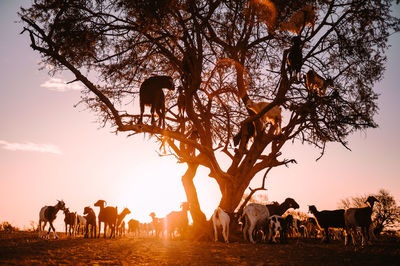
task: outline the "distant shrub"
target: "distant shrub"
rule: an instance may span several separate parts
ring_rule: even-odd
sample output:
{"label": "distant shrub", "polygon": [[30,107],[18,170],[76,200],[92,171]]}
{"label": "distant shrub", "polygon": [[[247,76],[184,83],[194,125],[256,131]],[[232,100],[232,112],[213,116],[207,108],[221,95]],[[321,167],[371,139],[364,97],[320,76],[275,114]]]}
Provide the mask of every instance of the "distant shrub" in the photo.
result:
{"label": "distant shrub", "polygon": [[9,232],[18,231],[20,230],[16,227],[12,226],[9,222],[5,221],[0,224],[0,231],[5,232]]}

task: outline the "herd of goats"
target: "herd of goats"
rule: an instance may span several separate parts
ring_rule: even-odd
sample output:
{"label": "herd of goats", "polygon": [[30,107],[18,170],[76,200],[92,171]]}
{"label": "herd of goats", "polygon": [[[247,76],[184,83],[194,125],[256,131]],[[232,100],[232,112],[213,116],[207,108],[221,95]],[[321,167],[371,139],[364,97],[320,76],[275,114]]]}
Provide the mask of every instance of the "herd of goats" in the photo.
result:
{"label": "herd of goats", "polygon": [[[302,220],[294,217],[290,214],[284,215],[287,210],[300,208],[298,204],[293,198],[288,198],[280,204],[276,202],[269,204],[250,203],[244,208],[242,213],[228,213],[221,208],[217,207],[210,220],[214,230],[214,240],[218,241],[218,232],[221,231],[225,242],[229,243],[230,226],[240,225],[245,240],[255,244],[257,240],[276,243],[278,238],[281,243],[287,242],[288,237],[307,238],[313,238],[322,237],[323,241],[327,242],[331,239],[345,239],[345,246],[351,236],[354,247],[360,236],[362,246],[366,245],[366,241],[375,238],[371,226],[372,222],[371,218],[374,202],[378,201],[375,197],[371,196],[367,199],[365,207],[333,210],[318,211],[314,205],[309,206],[309,212],[315,216]],[[105,224],[103,235],[105,239],[108,231],[110,238],[125,235],[126,227],[124,219],[131,211],[126,207],[119,214],[117,207],[107,206],[105,200],[99,200],[93,205],[100,208],[97,218],[93,209],[88,206],[84,208],[83,216],[69,210],[61,199],[55,206],[45,206],[40,209],[38,230],[39,236],[48,238],[52,229],[55,238],[58,238],[53,223],[59,210],[63,210],[65,216],[64,220],[66,235],[75,236],[80,233],[86,238],[93,238],[100,237],[101,223]],[[163,218],[157,218],[154,212],[150,213],[152,223],[141,223],[137,220],[132,219],[128,220],[128,232],[136,236],[153,236],[157,238],[164,238],[165,231],[171,240],[178,237],[183,238],[187,235],[189,227],[188,213],[190,205],[185,201],[181,206],[181,211],[172,211]],[[47,221],[49,225],[48,233],[44,235]]]}

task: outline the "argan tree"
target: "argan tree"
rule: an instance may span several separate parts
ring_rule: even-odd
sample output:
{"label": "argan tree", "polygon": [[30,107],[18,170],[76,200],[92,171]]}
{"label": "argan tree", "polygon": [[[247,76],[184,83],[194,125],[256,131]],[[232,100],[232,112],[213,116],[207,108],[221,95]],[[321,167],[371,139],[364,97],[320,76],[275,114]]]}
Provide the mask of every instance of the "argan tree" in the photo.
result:
{"label": "argan tree", "polygon": [[[280,0],[153,0],[35,0],[30,8],[21,8],[19,15],[23,26],[22,33],[29,35],[30,46],[42,56],[42,62],[52,66],[52,72],[71,71],[76,79],[70,81],[84,84],[81,102],[97,115],[101,124],[114,128],[116,132],[127,132],[132,135],[146,132],[159,142],[164,153],[174,155],[179,163],[187,163],[187,170],[182,179],[195,227],[201,226],[206,219],[200,208],[193,180],[200,165],[210,169],[209,176],[217,181],[222,195],[220,207],[232,213],[238,206],[244,192],[256,174],[262,172],[267,173],[273,168],[295,162],[294,158],[285,158],[280,149],[287,143],[294,141],[312,144],[324,154],[327,142],[338,142],[347,147],[347,138],[352,132],[377,127],[373,117],[377,112],[377,95],[373,90],[374,83],[382,79],[386,60],[385,53],[388,47],[388,37],[399,30],[399,19],[391,15],[391,0],[318,0],[314,1]],[[145,79],[154,75],[168,75],[172,77],[176,87],[182,87],[186,115],[178,117],[177,94],[166,95],[166,127],[151,125],[147,115],[142,123],[138,123],[138,96],[140,85]],[[334,87],[328,87],[325,94],[306,88],[303,75],[312,69],[325,80],[332,79]],[[276,125],[262,122],[260,118],[275,107],[281,108],[282,128],[276,132]],[[257,114],[246,107],[249,100],[267,103]],[[233,147],[232,139],[242,128],[238,148]],[[245,140],[250,136],[249,124],[255,125],[255,131],[246,146]],[[295,63],[301,67],[301,73],[289,72],[288,61],[291,71]],[[293,52],[293,44],[297,38],[297,57]]]}

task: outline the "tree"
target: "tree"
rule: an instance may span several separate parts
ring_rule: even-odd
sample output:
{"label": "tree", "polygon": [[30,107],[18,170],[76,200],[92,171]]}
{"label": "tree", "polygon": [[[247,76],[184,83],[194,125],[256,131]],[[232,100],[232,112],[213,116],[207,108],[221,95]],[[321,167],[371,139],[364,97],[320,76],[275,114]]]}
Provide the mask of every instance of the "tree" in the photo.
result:
{"label": "tree", "polygon": [[[390,192],[382,188],[377,194],[373,195],[379,202],[375,203],[372,216],[373,220],[376,224],[374,230],[374,234],[379,235],[386,227],[386,229],[397,226],[400,221],[400,208],[397,204],[394,198],[390,193]],[[344,199],[339,203],[339,208],[344,208],[357,207],[355,208],[365,207],[366,203],[365,203],[369,195],[362,196],[358,196]]]}
{"label": "tree", "polygon": [[[374,83],[382,78],[384,68],[388,37],[399,30],[399,19],[390,14],[391,1],[362,0],[284,0],[157,0],[153,1],[141,0],[94,1],[82,0],[35,0],[30,8],[21,8],[20,14],[24,33],[29,35],[31,48],[41,54],[43,63],[53,66],[52,73],[69,70],[76,76],[74,81],[83,83],[82,103],[98,116],[100,123],[114,128],[116,132],[127,132],[131,134],[150,133],[164,147],[165,153],[175,156],[178,162],[187,164],[187,170],[182,179],[195,227],[202,225],[207,220],[200,208],[193,180],[200,165],[210,169],[209,176],[217,181],[222,194],[220,206],[230,213],[237,207],[246,188],[257,173],[294,162],[296,160],[282,158],[281,148],[292,141],[312,144],[324,154],[327,142],[338,142],[347,147],[346,138],[353,132],[377,126],[374,119],[377,109],[377,95],[373,90]],[[137,97],[141,81],[152,75],[171,75],[176,84],[183,87],[186,115],[183,119],[177,112],[177,97],[166,96],[166,127],[138,123],[138,116],[125,106]],[[330,77],[334,82],[334,87],[321,96],[306,89],[303,81],[288,71],[286,64],[293,38],[300,35],[299,46],[302,50],[302,72],[313,69],[326,79]],[[276,106],[280,106],[284,117],[281,131],[276,134],[274,126],[265,126],[259,118]],[[247,150],[244,140],[248,131],[244,128],[238,150],[231,145],[232,135],[249,122],[256,124],[256,133]],[[269,102],[258,115],[245,107],[249,100]],[[307,20],[301,19],[307,9]],[[228,161],[228,167],[221,164]]]}

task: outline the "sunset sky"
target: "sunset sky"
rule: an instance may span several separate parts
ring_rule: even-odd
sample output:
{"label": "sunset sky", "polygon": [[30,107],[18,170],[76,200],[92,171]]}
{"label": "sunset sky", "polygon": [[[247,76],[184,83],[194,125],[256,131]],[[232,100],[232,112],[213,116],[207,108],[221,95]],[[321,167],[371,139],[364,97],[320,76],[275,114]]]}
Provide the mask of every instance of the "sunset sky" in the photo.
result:
{"label": "sunset sky", "polygon": [[[142,135],[129,137],[125,134],[114,135],[111,128],[101,128],[94,115],[81,106],[73,107],[80,99],[80,86],[76,83],[66,87],[66,82],[73,79],[70,73],[50,77],[46,69],[40,70],[40,55],[29,47],[29,38],[27,34],[21,35],[22,25],[18,23],[17,12],[20,6],[29,7],[30,1],[1,0],[0,5],[0,58],[1,62],[0,81],[0,222],[7,221],[20,228],[29,227],[30,221],[37,223],[40,208],[45,205],[54,205],[57,199],[63,199],[71,210],[82,214],[84,206],[91,206],[98,211],[93,205],[98,199],[105,199],[110,206],[127,207],[133,212],[126,217],[146,222],[150,221],[149,213],[154,211],[160,218],[173,210],[178,210],[181,202],[186,199],[181,179],[187,167],[183,164],[177,164],[173,157],[159,157],[157,153],[158,148],[154,140]],[[268,200],[281,202],[287,197],[292,197],[299,203],[301,211],[307,212],[307,205],[315,204],[318,209],[335,209],[342,198],[378,192],[382,188],[389,190],[399,204],[400,196],[400,92],[398,79],[400,75],[400,33],[390,37],[391,49],[387,52],[388,60],[384,79],[375,85],[375,90],[381,95],[378,102],[380,110],[376,118],[379,128],[357,133],[349,137],[350,151],[338,144],[329,144],[324,157],[316,162],[320,151],[308,145],[287,144],[282,157],[297,160],[298,164],[272,169],[266,184]],[[202,209],[209,218],[220,200],[220,193],[215,181],[208,177],[209,170],[200,167],[195,180]],[[56,224],[58,230],[62,230],[64,214],[59,213]],[[261,183],[261,174],[252,181],[251,187],[258,187]],[[396,6],[395,14],[400,15],[400,7]]]}

